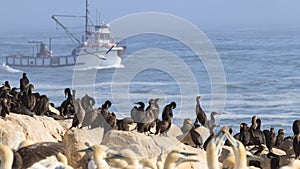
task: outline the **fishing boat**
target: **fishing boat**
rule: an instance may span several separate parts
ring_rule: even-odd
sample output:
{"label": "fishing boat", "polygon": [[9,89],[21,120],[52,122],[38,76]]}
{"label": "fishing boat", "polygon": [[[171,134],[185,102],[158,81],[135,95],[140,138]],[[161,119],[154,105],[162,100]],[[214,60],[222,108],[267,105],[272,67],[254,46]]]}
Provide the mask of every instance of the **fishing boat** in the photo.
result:
{"label": "fishing boat", "polygon": [[[39,44],[38,52],[31,56],[27,56],[19,53],[12,55],[6,57],[6,65],[14,68],[23,67],[60,67],[72,66],[85,64],[87,63],[82,62],[82,58],[80,63],[76,62],[78,57],[97,57],[99,60],[99,66],[103,66],[105,67],[110,66],[121,65],[122,57],[125,53],[126,46],[119,43],[114,42],[114,38],[111,37],[111,33],[108,24],[98,25],[92,25],[95,30],[89,30],[88,5],[88,0],[86,0],[86,10],[84,16],[62,15],[53,15],[52,18],[56,23],[62,27],[68,36],[72,41],[74,45],[74,48],[70,55],[60,56],[52,56],[52,49],[48,49],[47,45],[43,42],[29,42]],[[64,25],[59,21],[58,17],[80,17],[85,18],[85,33],[82,42]],[[49,46],[51,46],[51,40],[49,40]]]}

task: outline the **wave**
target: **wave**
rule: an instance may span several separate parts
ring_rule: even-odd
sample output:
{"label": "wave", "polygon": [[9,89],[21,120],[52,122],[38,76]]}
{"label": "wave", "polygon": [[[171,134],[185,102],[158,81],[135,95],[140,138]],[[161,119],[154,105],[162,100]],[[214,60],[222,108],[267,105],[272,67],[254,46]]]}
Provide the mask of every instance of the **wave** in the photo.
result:
{"label": "wave", "polygon": [[120,68],[125,68],[125,66],[121,64],[122,65],[118,65],[104,66],[92,66],[81,68],[75,68],[72,70],[76,71],[80,71],[93,70],[95,70],[107,69]]}
{"label": "wave", "polygon": [[14,69],[10,67],[4,63],[3,62],[1,69],[2,69],[8,72],[13,73],[17,73],[24,72],[22,70]]}

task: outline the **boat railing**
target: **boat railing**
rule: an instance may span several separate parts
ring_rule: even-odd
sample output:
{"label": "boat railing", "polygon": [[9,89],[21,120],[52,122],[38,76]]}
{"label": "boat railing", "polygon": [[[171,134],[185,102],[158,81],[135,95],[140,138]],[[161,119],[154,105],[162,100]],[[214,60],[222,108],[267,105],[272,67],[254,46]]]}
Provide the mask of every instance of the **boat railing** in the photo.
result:
{"label": "boat railing", "polygon": [[46,58],[38,57],[21,57],[16,55],[14,56],[10,56],[6,57],[6,64],[9,66],[20,66],[39,67],[43,67],[68,66],[75,65],[76,63],[76,57],[78,56],[72,55],[67,56],[51,57]]}

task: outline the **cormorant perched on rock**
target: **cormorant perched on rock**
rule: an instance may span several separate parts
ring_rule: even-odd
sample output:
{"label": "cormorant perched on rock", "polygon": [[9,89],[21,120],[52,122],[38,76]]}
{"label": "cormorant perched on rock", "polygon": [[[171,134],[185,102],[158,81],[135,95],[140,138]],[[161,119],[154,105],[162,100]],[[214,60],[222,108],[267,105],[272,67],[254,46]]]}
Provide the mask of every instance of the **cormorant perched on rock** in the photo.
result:
{"label": "cormorant perched on rock", "polygon": [[158,98],[155,99],[150,99],[148,103],[149,103],[149,105],[146,109],[145,111],[145,115],[144,124],[142,125],[143,131],[144,133],[148,133],[152,134],[151,129],[152,128],[155,126],[156,120],[157,119],[160,112],[159,106],[157,102],[161,100]]}
{"label": "cormorant perched on rock", "polygon": [[196,118],[193,124],[194,127],[197,128],[201,126],[199,123],[198,119]]}
{"label": "cormorant perched on rock", "polygon": [[194,126],[193,126],[190,131],[191,137],[193,142],[196,146],[196,148],[203,148],[203,139],[201,135],[195,130]]}
{"label": "cormorant perched on rock", "polygon": [[145,118],[145,113],[144,108],[145,110],[145,104],[142,102],[138,102],[134,104],[140,105],[138,106],[139,107],[135,106],[132,108],[130,113],[131,117],[134,121],[134,122],[139,123],[143,123],[143,119]]}
{"label": "cormorant perched on rock", "polygon": [[149,105],[146,109],[145,111],[148,112],[148,111],[152,113],[156,121],[157,118],[158,119],[160,112],[160,111],[159,107],[158,102],[163,99],[157,98],[155,99],[150,99],[149,101]]}
{"label": "cormorant perched on rock", "polygon": [[23,169],[31,167],[33,164],[50,156],[55,155],[66,150],[64,145],[60,143],[50,142],[42,142],[23,147],[21,148],[16,151],[11,150],[8,146],[1,144],[0,145],[0,155],[1,163],[0,168],[7,169]]}
{"label": "cormorant perched on rock", "polygon": [[108,126],[109,124],[110,129],[118,130],[116,129],[118,129],[117,125],[117,121],[116,116],[114,112],[110,113],[106,121],[107,121]]}
{"label": "cormorant perched on rock", "polygon": [[109,110],[108,110],[111,106],[112,105],[111,101],[107,100],[106,100],[104,104],[102,104],[101,108],[101,112],[104,117],[105,117],[109,114]]}
{"label": "cormorant perched on rock", "polygon": [[7,86],[2,86],[2,89],[0,91],[0,98],[5,98],[10,99],[12,98],[8,96],[10,96],[10,88],[6,87]]}
{"label": "cormorant perched on rock", "polygon": [[163,111],[162,116],[162,120],[167,120],[171,118],[173,118],[173,112],[172,110],[176,108],[176,103],[174,102],[169,103],[171,104],[166,105]]}
{"label": "cormorant perched on rock", "polygon": [[126,117],[120,120],[118,118],[117,121],[118,130],[125,131],[129,131],[130,126],[128,125],[132,125],[134,122],[134,120],[132,118]]}
{"label": "cormorant perched on rock", "polygon": [[168,128],[171,124],[171,120],[173,119],[164,120],[160,121],[159,119],[156,119],[156,130],[155,135],[159,134],[162,135],[167,136]]}
{"label": "cormorant perched on rock", "polygon": [[275,144],[276,139],[276,135],[274,131],[274,128],[271,128],[269,132],[266,137],[266,145],[270,153],[271,151],[272,153],[272,149]]}
{"label": "cormorant perched on rock", "polygon": [[295,155],[295,159],[299,159],[300,153],[300,133],[296,135],[294,135],[293,142],[293,148]]}
{"label": "cormorant perched on rock", "polygon": [[23,73],[23,75],[21,79],[20,80],[20,91],[21,93],[26,92],[27,92],[28,87],[29,83],[29,80],[26,74],[27,73]]}
{"label": "cormorant perched on rock", "polygon": [[19,93],[17,92],[17,88],[15,87],[13,87],[9,93],[11,96],[11,100],[12,102],[19,101],[18,99],[19,97]]}
{"label": "cormorant perched on rock", "polygon": [[266,144],[266,141],[264,133],[260,130],[261,122],[261,121],[257,116],[253,116],[252,119],[252,123],[249,129],[250,135],[251,137],[249,145],[253,145]]}
{"label": "cormorant perched on rock", "polygon": [[155,135],[157,135],[159,133],[165,135],[167,135],[167,133],[170,128],[172,124],[173,116],[173,111],[172,111],[175,107],[176,109],[176,104],[175,102],[171,102],[171,103],[165,106],[162,114],[162,121],[161,121],[158,119],[154,120],[156,121],[156,130]]}
{"label": "cormorant perched on rock", "polygon": [[38,100],[37,98],[38,101],[35,106],[34,111],[37,115],[48,115],[49,117],[49,113],[48,113],[50,102],[49,98],[45,95],[40,95],[42,96],[39,96]]}
{"label": "cormorant perched on rock", "polygon": [[92,109],[95,104],[95,100],[94,98],[89,96],[86,94],[83,98],[82,96],[81,103],[81,104],[83,108],[86,112],[92,110]]}
{"label": "cormorant perched on rock", "polygon": [[201,106],[200,100],[201,96],[197,96],[196,99],[197,104],[196,105],[196,113],[198,121],[199,122],[204,126],[206,124],[207,118],[207,117]]}
{"label": "cormorant perched on rock", "polygon": [[223,114],[214,111],[212,112],[211,112],[210,116],[210,120],[207,120],[206,122],[206,126],[211,130],[212,130],[216,127],[218,126],[215,122],[215,116],[217,115],[221,115]]}
{"label": "cormorant perched on rock", "polygon": [[3,118],[7,117],[5,116],[10,114],[9,113],[10,109],[9,111],[8,100],[5,98],[0,98],[0,109],[1,117]]}
{"label": "cormorant perched on rock", "polygon": [[158,105],[155,101],[154,99],[150,99],[148,103],[149,103],[149,106],[144,111],[145,105],[143,102],[140,102],[134,103],[139,105],[139,107],[135,106],[131,109],[131,117],[137,124],[136,128],[138,132],[142,132],[146,133],[151,132],[150,130],[155,124],[155,114],[154,116],[155,112],[160,110],[159,109]]}
{"label": "cormorant perched on rock", "polygon": [[28,87],[27,92],[24,91],[22,95],[21,95],[19,99],[22,104],[31,111],[34,111],[34,108],[36,104],[36,98],[33,94],[34,86],[31,84],[29,84]]}
{"label": "cormorant perched on rock", "polygon": [[100,113],[101,110],[99,109],[93,109],[89,110],[85,111],[87,110],[84,111],[86,112],[83,120],[82,125],[80,128],[82,128],[88,126],[88,127],[95,121],[97,117]]}
{"label": "cormorant perched on rock", "polygon": [[247,123],[241,123],[240,126],[240,136],[239,141],[241,141],[245,146],[249,144],[250,140],[250,136],[251,138],[249,131],[249,129],[247,127]]}
{"label": "cormorant perched on rock", "polygon": [[176,107],[176,103],[175,102],[171,102],[171,103],[165,106],[163,111],[162,114],[162,121],[168,121],[169,123],[169,125],[166,132],[168,132],[168,131],[170,128],[172,124],[173,116],[173,109],[177,108]]}
{"label": "cormorant perched on rock", "polygon": [[293,131],[294,135],[298,135],[300,132],[300,120],[295,120],[293,123]]}
{"label": "cormorant perched on rock", "polygon": [[0,87],[0,98],[8,98],[9,94],[10,96],[11,89],[10,85],[8,81],[4,81],[6,82],[3,84],[4,85]]}
{"label": "cormorant perched on rock", "polygon": [[22,114],[32,116],[34,115],[34,112],[31,111],[19,102],[12,102],[10,105],[10,112],[16,113],[18,114]]}
{"label": "cormorant perched on rock", "polygon": [[251,123],[252,123],[250,127],[250,129],[255,130],[257,127],[257,116],[253,116],[252,119]]}
{"label": "cormorant perched on rock", "polygon": [[74,103],[75,111],[75,115],[74,115],[71,127],[68,129],[72,129],[73,127],[77,127],[81,124],[82,124],[83,121],[86,113],[84,109],[83,109],[81,105],[81,101],[78,97],[78,99],[76,99]]}
{"label": "cormorant perched on rock", "polygon": [[67,97],[67,99],[63,101],[61,105],[62,109],[62,111],[63,111],[61,115],[64,116],[69,116],[74,114],[75,112],[73,102],[73,96],[72,96],[70,88],[66,88],[64,91],[65,97]]}
{"label": "cormorant perched on rock", "polygon": [[5,81],[4,84],[1,84],[4,86],[0,87],[0,91],[1,90],[5,87],[11,89],[11,87],[8,81]]}
{"label": "cormorant perched on rock", "polygon": [[275,145],[274,146],[278,148],[280,147],[283,142],[284,138],[284,130],[283,129],[279,129],[278,132],[276,139]]}
{"label": "cormorant perched on rock", "polygon": [[261,130],[261,119],[259,118],[257,118],[256,121],[257,126],[256,129]]}
{"label": "cormorant perched on rock", "polygon": [[[111,117],[112,115],[109,111],[108,109],[110,108],[112,104],[111,101],[107,100],[106,100],[104,104],[102,104],[100,111],[100,112],[97,117],[94,123],[92,123],[91,128],[99,127],[103,127],[104,129],[104,133],[105,133],[110,130],[111,130],[113,126],[111,126],[110,122],[113,117]],[[114,123],[116,123],[115,121]]]}
{"label": "cormorant perched on rock", "polygon": [[108,100],[106,100],[101,106],[99,109],[100,111],[97,116],[96,119],[91,125],[91,127],[92,129],[98,127],[104,127],[105,131],[109,128],[109,126],[107,122],[108,119],[110,115],[110,113],[108,109],[111,107],[112,103]]}

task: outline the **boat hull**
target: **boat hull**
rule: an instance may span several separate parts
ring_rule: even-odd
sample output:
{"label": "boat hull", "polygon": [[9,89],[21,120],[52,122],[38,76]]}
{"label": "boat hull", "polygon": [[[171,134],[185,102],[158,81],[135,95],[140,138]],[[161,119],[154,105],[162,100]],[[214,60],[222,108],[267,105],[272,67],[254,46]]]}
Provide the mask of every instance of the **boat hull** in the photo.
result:
{"label": "boat hull", "polygon": [[96,49],[92,48],[88,48],[82,49],[78,57],[77,63],[76,66],[79,65],[78,68],[99,67],[97,66],[104,67],[110,67],[119,66],[121,65],[122,57],[123,56],[125,52],[125,48],[123,47],[114,47],[116,48],[112,48],[108,53],[108,49],[106,48],[100,48]]}
{"label": "boat hull", "polygon": [[56,56],[47,58],[43,58],[26,56],[15,55],[6,57],[6,65],[13,68],[21,68],[19,67],[28,68],[40,68],[51,67],[49,68],[61,67],[80,66],[81,68],[85,68],[91,66],[109,67],[114,66],[119,66],[121,65],[122,57],[125,53],[125,49],[123,47],[119,47],[114,49],[113,49],[109,52],[106,54],[107,50],[103,50],[85,49],[82,50],[79,55],[61,56]]}

